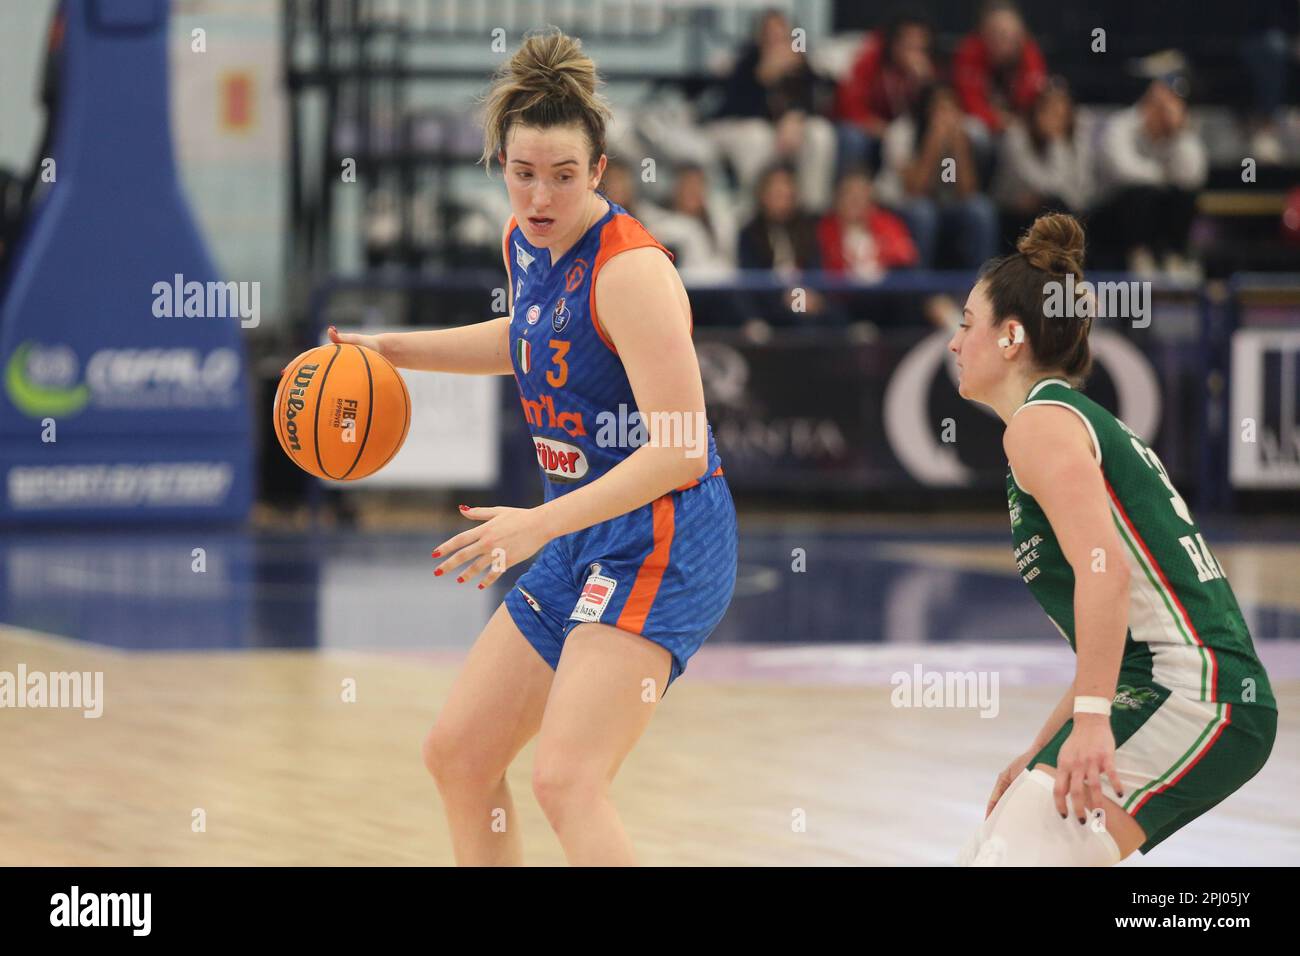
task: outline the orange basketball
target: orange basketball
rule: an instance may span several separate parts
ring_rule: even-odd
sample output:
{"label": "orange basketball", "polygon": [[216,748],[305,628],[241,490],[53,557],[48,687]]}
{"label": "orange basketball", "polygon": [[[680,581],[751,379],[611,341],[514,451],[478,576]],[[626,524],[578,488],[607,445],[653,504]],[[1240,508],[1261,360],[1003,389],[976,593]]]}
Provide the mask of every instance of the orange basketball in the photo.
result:
{"label": "orange basketball", "polygon": [[350,344],[326,344],[302,353],[286,368],[276,394],[273,413],[275,432],[283,450],[299,467],[318,477],[336,480],[357,480],[375,473],[392,459],[404,442],[410,422],[410,398],[403,378],[389,361],[372,349]]}

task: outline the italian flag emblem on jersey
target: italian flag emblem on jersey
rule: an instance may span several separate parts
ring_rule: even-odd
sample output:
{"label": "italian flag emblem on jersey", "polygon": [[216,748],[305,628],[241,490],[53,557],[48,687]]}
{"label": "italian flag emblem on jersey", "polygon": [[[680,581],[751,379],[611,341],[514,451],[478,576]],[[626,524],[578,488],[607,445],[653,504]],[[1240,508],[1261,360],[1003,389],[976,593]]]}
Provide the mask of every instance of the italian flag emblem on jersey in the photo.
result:
{"label": "italian flag emblem on jersey", "polygon": [[531,354],[530,343],[526,340],[521,338],[516,342],[517,362],[522,372],[525,374],[529,373],[531,368]]}

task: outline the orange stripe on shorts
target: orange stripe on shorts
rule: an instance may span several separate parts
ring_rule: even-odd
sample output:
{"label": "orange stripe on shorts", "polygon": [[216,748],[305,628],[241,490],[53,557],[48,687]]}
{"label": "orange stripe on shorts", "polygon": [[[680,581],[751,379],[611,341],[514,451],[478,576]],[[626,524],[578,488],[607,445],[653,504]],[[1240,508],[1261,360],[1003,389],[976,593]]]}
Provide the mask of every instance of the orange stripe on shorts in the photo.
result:
{"label": "orange stripe on shorts", "polygon": [[620,614],[615,626],[633,633],[641,633],[660,586],[668,562],[674,531],[674,504],[671,494],[660,497],[652,502],[653,548],[638,569],[631,593]]}

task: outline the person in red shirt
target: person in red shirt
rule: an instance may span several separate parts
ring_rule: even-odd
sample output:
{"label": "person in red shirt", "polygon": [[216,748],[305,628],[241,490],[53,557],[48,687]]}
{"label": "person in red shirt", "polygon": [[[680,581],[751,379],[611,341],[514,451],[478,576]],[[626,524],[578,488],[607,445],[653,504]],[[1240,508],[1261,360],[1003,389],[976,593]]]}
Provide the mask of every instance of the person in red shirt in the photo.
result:
{"label": "person in red shirt", "polygon": [[1040,49],[1026,29],[1018,9],[1010,0],[991,0],[982,8],[978,30],[963,38],[955,53],[952,70],[953,80],[963,112],[980,120],[991,133],[1000,134],[1012,118],[1027,111],[1047,81],[1046,65]]}
{"label": "person in red shirt", "polygon": [[835,114],[838,123],[839,163],[840,175],[861,164],[874,169],[878,162],[879,142],[889,122],[910,112],[936,73],[931,54],[931,29],[925,21],[914,15],[902,15],[892,20],[882,29],[873,31],[865,37],[850,72],[837,88]]}
{"label": "person in red shirt", "polygon": [[917,265],[918,254],[906,226],[899,217],[875,205],[872,198],[872,182],[864,170],[854,169],[843,175],[837,183],[834,207],[818,223],[817,234],[822,256],[822,268],[829,272],[846,274],[874,282],[891,269]]}

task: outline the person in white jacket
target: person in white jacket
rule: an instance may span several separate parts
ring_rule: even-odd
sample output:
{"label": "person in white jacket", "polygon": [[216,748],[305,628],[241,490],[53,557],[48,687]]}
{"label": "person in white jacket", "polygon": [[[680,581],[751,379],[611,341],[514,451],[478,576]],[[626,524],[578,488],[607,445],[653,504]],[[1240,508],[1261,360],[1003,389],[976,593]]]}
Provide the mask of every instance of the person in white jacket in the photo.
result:
{"label": "person in white jacket", "polygon": [[1103,128],[1098,151],[1099,202],[1091,220],[1097,253],[1093,260],[1105,259],[1104,267],[1126,266],[1137,273],[1155,272],[1157,256],[1165,272],[1191,277],[1197,271],[1187,258],[1188,237],[1195,208],[1196,193],[1206,182],[1208,162],[1204,143],[1189,121],[1186,103],[1169,84],[1159,79],[1151,84],[1137,104],[1114,115]]}
{"label": "person in white jacket", "polygon": [[736,243],[738,227],[728,201],[710,189],[706,171],[700,166],[690,163],[679,166],[674,175],[671,207],[648,210],[641,220],[676,256],[675,263],[680,273],[690,279],[720,279],[730,277],[736,271]]}
{"label": "person in white jacket", "polygon": [[1003,245],[1012,245],[1037,216],[1048,211],[1066,212],[1079,215],[1087,210],[1096,187],[1095,177],[1084,137],[1076,135],[1074,103],[1063,81],[1055,79],[1038,94],[1024,120],[1013,120],[1001,139],[997,166],[991,192],[1001,215]]}

